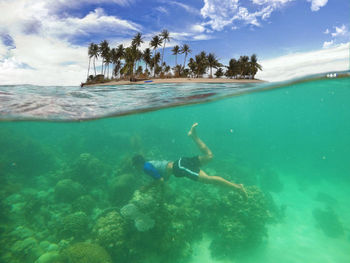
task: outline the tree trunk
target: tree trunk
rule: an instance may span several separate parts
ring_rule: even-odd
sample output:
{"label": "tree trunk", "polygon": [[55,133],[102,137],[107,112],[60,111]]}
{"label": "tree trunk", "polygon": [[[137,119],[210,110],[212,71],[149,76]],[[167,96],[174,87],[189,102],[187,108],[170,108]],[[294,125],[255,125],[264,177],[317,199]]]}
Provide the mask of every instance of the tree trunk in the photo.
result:
{"label": "tree trunk", "polygon": [[89,75],[90,65],[91,61],[91,57],[90,56],[89,61],[88,68],[87,79],[88,81]]}
{"label": "tree trunk", "polygon": [[166,41],[164,41],[164,43],[162,53],[161,65],[163,65],[164,51],[166,43]]}
{"label": "tree trunk", "polygon": [[94,67],[94,71],[96,77],[96,71],[95,60],[95,56],[93,61]]}
{"label": "tree trunk", "polygon": [[103,74],[103,64],[104,60],[102,58],[102,65],[101,74]]}

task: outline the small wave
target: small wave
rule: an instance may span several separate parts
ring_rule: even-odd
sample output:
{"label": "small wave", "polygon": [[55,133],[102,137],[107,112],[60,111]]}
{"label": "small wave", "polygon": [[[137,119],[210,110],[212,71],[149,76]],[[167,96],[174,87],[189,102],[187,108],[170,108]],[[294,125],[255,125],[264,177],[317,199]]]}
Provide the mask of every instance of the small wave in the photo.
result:
{"label": "small wave", "polygon": [[[327,79],[327,73],[286,82],[272,83],[251,83],[247,84],[235,83],[170,83],[146,85],[147,84],[141,84],[110,86],[92,86],[82,89],[78,87],[66,86],[52,86],[14,85],[0,86],[0,121],[23,120],[62,121],[77,121],[97,119],[106,117],[119,116],[190,104],[204,103],[242,94],[288,86],[307,81],[313,81],[323,79]],[[348,78],[349,72],[337,73],[338,76],[344,75]]]}

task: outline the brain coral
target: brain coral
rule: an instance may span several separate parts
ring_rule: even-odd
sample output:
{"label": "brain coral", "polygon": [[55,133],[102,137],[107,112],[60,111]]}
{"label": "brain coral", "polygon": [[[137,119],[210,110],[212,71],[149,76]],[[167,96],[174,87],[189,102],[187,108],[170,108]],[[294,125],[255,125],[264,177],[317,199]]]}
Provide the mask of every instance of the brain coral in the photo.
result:
{"label": "brain coral", "polygon": [[66,259],[65,262],[70,263],[112,263],[112,260],[110,256],[106,250],[100,246],[96,244],[84,243],[77,243],[67,248],[63,253],[64,258]]}
{"label": "brain coral", "polygon": [[93,231],[96,237],[96,241],[102,246],[108,248],[121,246],[125,237],[125,221],[121,215],[115,211],[111,211],[106,216],[99,218],[95,226],[94,227]]}
{"label": "brain coral", "polygon": [[71,214],[63,218],[62,226],[60,230],[60,235],[64,238],[74,237],[75,238],[79,238],[85,235],[89,232],[88,225],[88,219],[87,215],[83,212],[78,212]]}
{"label": "brain coral", "polygon": [[84,192],[83,188],[79,183],[75,182],[70,179],[66,179],[59,181],[56,185],[54,189],[55,197],[59,200],[65,202],[70,202],[74,201],[77,197],[81,196]]}

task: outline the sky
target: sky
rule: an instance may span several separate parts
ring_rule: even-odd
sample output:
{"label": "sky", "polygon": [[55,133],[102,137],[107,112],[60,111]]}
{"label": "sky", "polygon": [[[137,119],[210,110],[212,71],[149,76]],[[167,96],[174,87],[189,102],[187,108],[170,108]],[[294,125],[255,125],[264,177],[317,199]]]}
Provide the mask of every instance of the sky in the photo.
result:
{"label": "sky", "polygon": [[[78,85],[86,79],[88,64],[87,46],[92,42],[97,44],[104,40],[108,41],[113,48],[120,44],[129,45],[133,36],[138,32],[143,33],[145,43],[140,48],[148,48],[150,39],[164,29],[169,30],[171,39],[165,50],[165,61],[173,67],[176,58],[170,52],[174,45],[188,44],[193,52],[188,57],[194,56],[203,50],[216,54],[222,64],[228,64],[229,59],[245,55],[256,54],[263,70],[255,77],[269,81],[280,81],[311,74],[349,69],[349,28],[350,0],[344,0],[173,0],[16,0],[0,0],[0,85],[15,84],[60,85]],[[184,55],[178,55],[178,62],[183,63]]]}

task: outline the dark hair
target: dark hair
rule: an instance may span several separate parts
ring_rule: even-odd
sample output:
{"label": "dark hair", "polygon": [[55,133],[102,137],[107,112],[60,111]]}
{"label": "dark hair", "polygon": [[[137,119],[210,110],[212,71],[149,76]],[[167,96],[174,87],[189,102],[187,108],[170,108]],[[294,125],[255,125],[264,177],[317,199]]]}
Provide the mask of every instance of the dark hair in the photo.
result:
{"label": "dark hair", "polygon": [[142,169],[145,162],[145,160],[143,156],[141,155],[135,155],[132,159],[132,163],[134,167],[140,170]]}

